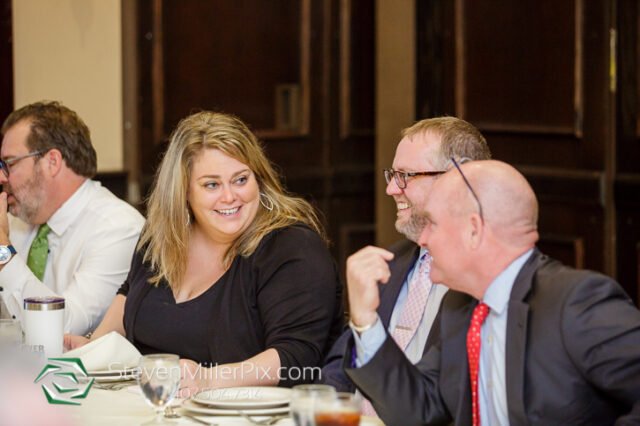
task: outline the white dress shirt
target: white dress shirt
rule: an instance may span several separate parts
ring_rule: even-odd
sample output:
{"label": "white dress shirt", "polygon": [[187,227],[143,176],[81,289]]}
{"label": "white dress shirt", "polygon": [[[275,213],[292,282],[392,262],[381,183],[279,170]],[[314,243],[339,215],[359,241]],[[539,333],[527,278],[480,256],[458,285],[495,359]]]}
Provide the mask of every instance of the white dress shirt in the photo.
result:
{"label": "white dress shirt", "polygon": [[24,297],[45,296],[60,296],[65,298],[65,332],[82,335],[96,328],[115,296],[117,290],[127,276],[135,246],[145,220],[136,209],[118,198],[96,181],[88,179],[51,217],[47,222],[51,229],[48,235],[49,253],[42,282],[38,280],[26,264],[30,246],[36,235],[39,226],[32,226],[9,214],[10,241],[18,253],[0,271],[0,293],[10,313],[21,320]]}

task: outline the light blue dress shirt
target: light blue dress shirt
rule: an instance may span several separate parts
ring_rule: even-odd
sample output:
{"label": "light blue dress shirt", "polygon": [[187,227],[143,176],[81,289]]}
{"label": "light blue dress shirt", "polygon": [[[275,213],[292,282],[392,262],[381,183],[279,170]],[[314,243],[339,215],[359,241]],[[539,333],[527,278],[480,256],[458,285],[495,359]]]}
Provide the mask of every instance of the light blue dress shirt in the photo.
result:
{"label": "light blue dress shirt", "polygon": [[501,273],[494,280],[487,289],[482,300],[491,309],[481,329],[481,347],[479,365],[479,376],[478,391],[481,425],[509,425],[506,388],[506,360],[505,356],[508,304],[514,281],[522,267],[534,250],[531,249],[516,259]]}
{"label": "light blue dress shirt", "polygon": [[[492,281],[485,293],[483,301],[491,308],[481,330],[481,351],[479,363],[479,399],[481,424],[488,425],[509,425],[506,389],[506,360],[505,355],[508,302],[515,279],[524,264],[534,251],[531,249],[516,259]],[[382,324],[379,318],[375,325],[360,336],[353,331],[357,354],[356,365],[359,367],[371,360],[387,338]],[[399,308],[397,303],[394,311]]]}
{"label": "light blue dress shirt", "polygon": [[[426,303],[424,312],[415,335],[404,350],[405,354],[410,361],[415,364],[421,359],[428,336],[443,297],[448,288],[441,284],[433,284]],[[375,354],[386,338],[385,328],[378,317],[376,324],[369,330],[360,336],[353,331],[357,356],[356,363],[358,367],[369,361]],[[422,256],[427,253],[427,249],[421,248],[417,259],[402,285],[392,312],[389,324],[388,330],[391,335],[399,321],[408,296],[408,284],[414,275],[420,269]]]}

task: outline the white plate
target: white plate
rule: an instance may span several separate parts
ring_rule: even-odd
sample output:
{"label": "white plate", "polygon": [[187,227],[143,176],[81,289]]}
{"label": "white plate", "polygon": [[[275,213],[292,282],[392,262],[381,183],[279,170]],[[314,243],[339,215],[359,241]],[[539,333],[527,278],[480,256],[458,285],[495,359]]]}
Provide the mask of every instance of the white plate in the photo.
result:
{"label": "white plate", "polygon": [[95,382],[104,383],[122,381],[132,381],[136,379],[135,375],[117,375],[113,376],[90,376],[95,379]]}
{"label": "white plate", "polygon": [[121,369],[99,370],[93,370],[87,371],[88,375],[93,377],[104,376],[127,375],[132,375],[136,373],[138,369],[136,368]]}
{"label": "white plate", "polygon": [[137,377],[137,371],[124,371],[120,372],[113,373],[113,371],[110,375],[104,374],[94,375],[90,373],[88,377],[94,378],[96,382],[109,382],[124,381],[135,380]]}
{"label": "white plate", "polygon": [[252,416],[285,414],[289,413],[289,407],[287,406],[271,408],[261,408],[253,409],[237,408],[235,409],[215,408],[203,406],[189,399],[183,401],[182,406],[185,410],[196,413],[207,415],[215,415],[238,416],[240,415],[239,410],[248,415]]}
{"label": "white plate", "polygon": [[191,399],[200,404],[212,407],[220,408],[245,409],[270,408],[288,405],[291,398],[291,389],[287,388],[271,387],[233,387],[208,390],[196,394]]}

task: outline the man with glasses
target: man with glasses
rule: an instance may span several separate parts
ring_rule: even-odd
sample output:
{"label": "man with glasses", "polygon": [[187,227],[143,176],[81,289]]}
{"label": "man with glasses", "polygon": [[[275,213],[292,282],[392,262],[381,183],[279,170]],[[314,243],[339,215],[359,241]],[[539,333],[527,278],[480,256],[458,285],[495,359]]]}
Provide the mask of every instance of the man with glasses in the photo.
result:
{"label": "man with glasses", "polygon": [[59,296],[65,299],[65,333],[84,334],[94,329],[100,322],[115,293],[126,277],[132,256],[144,219],[133,207],[115,196],[98,182],[91,179],[96,173],[96,154],[90,140],[89,130],[76,113],[56,102],[42,102],[25,106],[11,113],[5,121],[1,130],[3,137],[0,153],[0,183],[3,191],[0,195],[0,293],[10,315],[21,319],[23,298],[38,296]]}
{"label": "man with glasses", "polygon": [[[348,258],[347,265],[347,280],[350,287],[368,284],[377,287],[379,282],[388,283],[380,288],[378,313],[370,321],[377,321],[373,331],[376,339],[384,338],[385,328],[392,334],[409,359],[417,363],[427,346],[427,340],[442,298],[447,290],[445,286],[429,279],[429,256],[426,249],[421,249],[416,244],[424,225],[419,209],[429,197],[432,185],[444,171],[450,156],[466,157],[473,160],[488,159],[491,154],[484,138],[476,128],[466,121],[453,117],[441,117],[422,120],[403,130],[391,168],[383,171],[387,184],[386,193],[394,199],[397,208],[396,229],[407,238],[386,250],[378,247],[365,247]],[[344,373],[342,366],[346,345],[352,337],[353,331],[348,329],[336,343],[325,360],[326,364],[322,372],[322,382],[332,385],[343,391],[352,391],[354,386]],[[369,415],[375,414],[369,405],[365,403],[365,413]]]}
{"label": "man with glasses", "polygon": [[[429,349],[417,365],[410,363],[388,336],[375,345],[365,347],[359,357],[360,368],[346,368],[347,374],[372,402],[387,425],[447,424],[452,422],[457,425],[554,424],[602,425],[607,424],[640,424],[640,313],[617,282],[601,274],[565,267],[536,250],[538,205],[534,192],[524,177],[510,165],[496,161],[481,161],[460,165],[453,159],[449,171],[439,178],[424,206],[425,227],[418,242],[432,254],[431,276],[434,281],[446,283],[450,289],[442,301],[439,328],[440,342]],[[378,288],[370,283],[349,282],[349,297],[353,324],[365,330],[376,314]],[[366,343],[369,331],[362,331],[361,340]]]}

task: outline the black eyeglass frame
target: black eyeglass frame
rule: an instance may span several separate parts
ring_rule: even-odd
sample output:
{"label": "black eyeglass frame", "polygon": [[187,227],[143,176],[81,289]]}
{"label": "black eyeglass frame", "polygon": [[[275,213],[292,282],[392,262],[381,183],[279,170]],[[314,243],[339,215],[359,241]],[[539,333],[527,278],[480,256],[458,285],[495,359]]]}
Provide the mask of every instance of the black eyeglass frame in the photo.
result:
{"label": "black eyeglass frame", "polygon": [[450,157],[452,158],[450,159],[452,163],[456,168],[460,174],[464,181],[478,205],[480,218],[481,218],[482,222],[484,222],[483,211],[482,206],[478,197],[458,164],[454,157]]}
{"label": "black eyeglass frame", "polygon": [[446,173],[446,171],[433,171],[411,172],[407,172],[395,170],[391,168],[383,170],[384,175],[386,183],[389,185],[392,175],[399,189],[405,189],[407,186],[407,178],[411,178],[419,176],[437,176]]}
{"label": "black eyeglass frame", "polygon": [[34,156],[43,154],[47,151],[43,150],[38,150],[24,155],[11,158],[8,160],[0,160],[0,168],[4,173],[8,178],[10,174],[9,166],[23,159]]}

